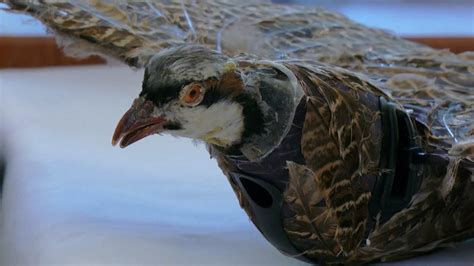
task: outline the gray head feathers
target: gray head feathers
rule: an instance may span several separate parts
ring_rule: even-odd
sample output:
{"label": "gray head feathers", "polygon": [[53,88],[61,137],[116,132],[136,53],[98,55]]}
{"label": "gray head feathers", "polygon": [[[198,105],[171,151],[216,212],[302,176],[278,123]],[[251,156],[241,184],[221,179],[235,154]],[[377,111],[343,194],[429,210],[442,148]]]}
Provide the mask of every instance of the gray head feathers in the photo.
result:
{"label": "gray head feathers", "polygon": [[225,72],[226,64],[230,59],[226,56],[217,52],[202,46],[196,45],[183,45],[181,46],[167,49],[160,52],[151,58],[147,65],[148,78],[147,82],[154,84],[167,84],[171,85],[178,84],[182,84],[187,82],[205,80],[211,78],[218,78]]}

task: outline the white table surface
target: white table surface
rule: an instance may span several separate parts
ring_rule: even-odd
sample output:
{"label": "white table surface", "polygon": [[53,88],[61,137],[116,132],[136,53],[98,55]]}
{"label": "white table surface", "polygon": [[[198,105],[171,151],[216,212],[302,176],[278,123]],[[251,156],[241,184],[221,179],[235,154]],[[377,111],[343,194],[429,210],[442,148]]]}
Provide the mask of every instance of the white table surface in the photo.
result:
{"label": "white table surface", "polygon": [[[50,68],[26,70],[0,70],[0,143],[0,147],[6,147],[8,160],[5,190],[1,200],[0,227],[0,265],[168,265],[172,264],[257,265],[302,265],[303,263],[283,256],[265,241],[238,205],[235,195],[214,161],[210,159],[203,145],[194,145],[190,140],[161,136],[150,137],[122,150],[109,144],[117,121],[140,90],[142,72],[135,72],[125,67],[109,66],[90,66],[84,67]],[[411,260],[397,263],[406,265],[427,264],[474,265],[474,240],[455,247]]]}

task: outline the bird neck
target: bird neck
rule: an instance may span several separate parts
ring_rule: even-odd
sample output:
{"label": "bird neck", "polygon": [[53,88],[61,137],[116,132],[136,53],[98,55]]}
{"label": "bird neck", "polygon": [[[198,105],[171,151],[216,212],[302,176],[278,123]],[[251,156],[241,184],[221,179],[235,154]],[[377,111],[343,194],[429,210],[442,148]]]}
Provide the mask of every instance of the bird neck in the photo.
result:
{"label": "bird neck", "polygon": [[291,127],[295,112],[303,94],[302,89],[296,81],[296,77],[289,69],[282,65],[266,61],[253,62],[251,67],[246,66],[246,72],[243,73],[245,87],[245,91],[236,97],[236,101],[240,103],[243,107],[244,127],[240,143],[225,150],[225,153],[230,154],[241,153],[251,161],[255,161],[264,157],[272,151],[279,145],[286,135]]}
{"label": "bird neck", "polygon": [[253,99],[250,95],[243,93],[236,97],[235,99],[238,103],[242,105],[243,109],[242,113],[244,120],[244,129],[242,133],[241,140],[239,144],[241,145],[244,143],[248,142],[251,136],[263,134],[265,131],[264,129],[265,125],[264,116],[263,112],[257,101]]}

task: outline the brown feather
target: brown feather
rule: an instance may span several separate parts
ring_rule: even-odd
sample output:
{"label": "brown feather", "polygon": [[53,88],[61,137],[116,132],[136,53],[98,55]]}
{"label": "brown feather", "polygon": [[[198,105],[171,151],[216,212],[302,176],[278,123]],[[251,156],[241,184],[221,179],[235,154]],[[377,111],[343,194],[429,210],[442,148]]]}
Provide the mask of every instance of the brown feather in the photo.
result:
{"label": "brown feather", "polygon": [[[185,43],[198,43],[221,51],[229,56],[244,53],[236,58],[241,69],[248,68],[248,72],[269,70],[252,63],[258,58],[287,60],[282,63],[295,74],[306,95],[307,108],[301,144],[306,166],[289,162],[290,182],[284,199],[295,216],[284,220],[284,227],[293,243],[310,257],[327,259],[328,262],[366,262],[378,259],[389,260],[406,258],[474,236],[474,54],[469,52],[457,55],[445,50],[436,50],[404,40],[382,31],[365,27],[338,14],[319,9],[305,7],[277,5],[259,1],[203,0],[198,4],[194,1],[171,0],[166,2],[150,1],[112,3],[99,1],[65,3],[50,1],[0,0],[7,3],[12,10],[28,13],[38,18],[57,34],[71,38],[73,44],[82,39],[79,48],[115,57],[133,66],[142,67],[152,55],[167,47]],[[378,108],[378,96],[383,96],[397,103],[414,119],[424,151],[441,155],[442,164],[425,161],[418,174],[424,178],[420,190],[414,195],[409,205],[385,222],[378,223],[365,240],[364,231],[368,215],[367,203],[370,198],[370,186],[367,182],[367,176],[379,174],[386,169],[377,169],[381,152],[379,146],[382,136]],[[228,175],[234,166],[215,150],[220,167],[228,177],[242,207],[253,217],[249,204],[238,187]],[[236,76],[226,76],[218,87],[234,91],[241,89],[242,85]],[[209,80],[209,86],[218,86]]]}

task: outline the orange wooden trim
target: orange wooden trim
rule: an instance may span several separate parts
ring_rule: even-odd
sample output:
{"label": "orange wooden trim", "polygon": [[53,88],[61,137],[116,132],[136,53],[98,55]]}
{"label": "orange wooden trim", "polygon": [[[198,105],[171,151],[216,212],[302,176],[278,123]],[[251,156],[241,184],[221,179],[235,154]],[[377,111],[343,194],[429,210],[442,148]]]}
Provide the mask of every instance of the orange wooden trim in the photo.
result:
{"label": "orange wooden trim", "polygon": [[439,49],[448,49],[455,53],[459,53],[467,51],[474,51],[474,37],[406,37],[406,39],[419,43],[424,44],[431,47]]}
{"label": "orange wooden trim", "polygon": [[93,56],[85,59],[76,59],[67,57],[57,45],[53,37],[21,37],[13,36],[11,37],[0,37],[0,68],[34,67],[47,66],[69,65],[92,64],[104,63],[105,61],[97,56]]}
{"label": "orange wooden trim", "polygon": [[[66,65],[99,64],[106,62],[97,56],[93,56],[86,59],[76,59],[65,56],[61,49],[57,46],[54,38],[49,36],[43,37],[25,37],[14,36],[10,37],[0,37],[0,68],[27,67],[55,66]],[[466,51],[474,51],[474,37],[407,37],[406,39],[440,49],[449,49],[453,52],[458,53]]]}

